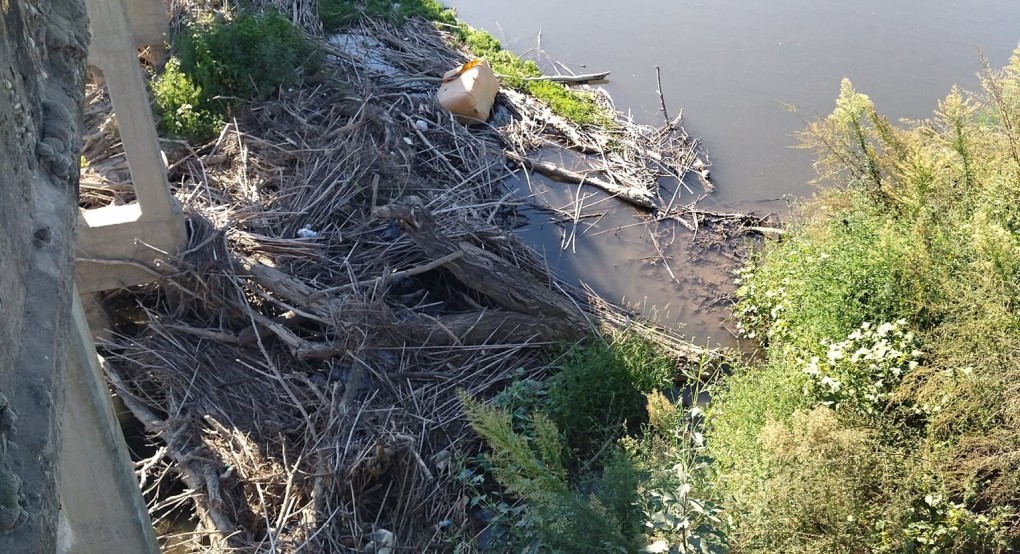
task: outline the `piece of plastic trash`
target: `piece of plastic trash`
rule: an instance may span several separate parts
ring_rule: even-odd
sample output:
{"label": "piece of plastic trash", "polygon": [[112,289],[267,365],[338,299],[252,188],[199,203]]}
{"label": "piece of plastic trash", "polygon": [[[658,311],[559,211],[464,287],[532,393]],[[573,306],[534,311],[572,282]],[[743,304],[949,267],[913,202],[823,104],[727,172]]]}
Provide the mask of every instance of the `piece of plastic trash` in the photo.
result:
{"label": "piece of plastic trash", "polygon": [[423,131],[423,132],[428,130],[428,123],[424,120],[419,119],[415,121],[415,124],[418,130]]}
{"label": "piece of plastic trash", "polygon": [[443,81],[437,95],[439,104],[454,115],[459,122],[466,124],[485,122],[488,118],[499,88],[499,82],[489,65],[484,59],[474,59],[444,74]]}
{"label": "piece of plastic trash", "polygon": [[362,548],[362,552],[366,554],[392,554],[396,543],[396,537],[393,533],[385,529],[379,529],[370,534],[371,540]]}
{"label": "piece of plastic trash", "polygon": [[310,224],[306,224],[303,228],[298,229],[297,233],[298,237],[303,238],[314,238],[318,236],[318,232],[312,229]]}

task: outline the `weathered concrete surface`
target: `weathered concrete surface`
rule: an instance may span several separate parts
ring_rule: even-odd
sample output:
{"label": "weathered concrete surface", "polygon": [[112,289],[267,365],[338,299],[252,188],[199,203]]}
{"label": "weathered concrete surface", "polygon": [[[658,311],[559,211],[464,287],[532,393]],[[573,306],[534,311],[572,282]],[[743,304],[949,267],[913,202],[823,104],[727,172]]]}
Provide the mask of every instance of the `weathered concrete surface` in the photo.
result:
{"label": "weathered concrete surface", "polygon": [[183,214],[170,192],[165,165],[153,119],[146,87],[137,60],[135,48],[139,30],[129,18],[133,10],[137,15],[147,4],[153,16],[166,27],[162,1],[156,0],[86,0],[94,38],[90,46],[89,63],[101,69],[113,105],[119,133],[124,146],[137,203],[121,206],[110,206],[83,211],[79,222],[76,276],[79,289],[84,292],[99,291],[147,283],[161,277],[161,252],[177,253],[187,240]]}
{"label": "weathered concrete surface", "polygon": [[85,311],[76,298],[71,312],[77,334],[70,343],[66,395],[68,399],[64,415],[64,433],[59,466],[62,479],[60,494],[66,523],[60,536],[59,553],[101,552],[106,553],[159,554],[159,546],[135,476],[130,465],[130,457],[115,414],[98,357],[92,344]]}
{"label": "weathered concrete surface", "polygon": [[55,552],[58,522],[60,474],[57,456],[61,441],[67,343],[69,338],[77,190],[82,110],[84,64],[87,52],[86,16],[82,0],[0,0],[0,213],[0,392],[5,396],[0,411],[0,551],[6,554]]}

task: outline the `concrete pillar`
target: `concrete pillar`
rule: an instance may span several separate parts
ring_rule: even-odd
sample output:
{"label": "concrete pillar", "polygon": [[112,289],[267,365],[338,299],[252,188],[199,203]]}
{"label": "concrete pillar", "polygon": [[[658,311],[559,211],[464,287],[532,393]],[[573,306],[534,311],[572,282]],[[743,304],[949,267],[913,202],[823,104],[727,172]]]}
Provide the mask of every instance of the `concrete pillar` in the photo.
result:
{"label": "concrete pillar", "polygon": [[[161,18],[163,31],[166,27],[160,0],[97,0],[86,0],[93,40],[89,52],[89,63],[101,69],[111,97],[119,132],[125,151],[137,202],[126,206],[113,206],[81,211],[79,221],[76,281],[82,293],[143,284],[159,278],[164,254],[175,255],[186,242],[185,222],[180,208],[170,193],[166,170],[136,50],[139,40],[152,40],[163,35],[156,17]],[[134,13],[147,25],[137,36],[129,20],[128,5],[135,6]]]}

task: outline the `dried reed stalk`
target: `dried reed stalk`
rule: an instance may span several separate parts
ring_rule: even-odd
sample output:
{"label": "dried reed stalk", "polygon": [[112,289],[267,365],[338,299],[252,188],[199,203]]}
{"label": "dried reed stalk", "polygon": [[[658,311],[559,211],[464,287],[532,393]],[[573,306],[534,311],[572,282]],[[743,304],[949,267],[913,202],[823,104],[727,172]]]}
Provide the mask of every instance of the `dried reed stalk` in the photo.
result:
{"label": "dried reed stalk", "polygon": [[[655,131],[622,119],[612,138],[621,148],[607,150],[607,137],[570,125],[533,101],[510,91],[500,97],[493,125],[465,128],[434,104],[434,77],[463,61],[431,23],[414,20],[397,29],[372,21],[348,31],[347,38],[326,43],[328,77],[244,109],[208,144],[169,143],[170,181],[189,215],[190,244],[175,262],[176,275],[154,286],[111,294],[107,302],[143,306],[105,349],[115,389],[164,447],[138,467],[156,519],[173,519],[188,499],[199,525],[176,535],[185,549],[210,552],[337,552],[364,548],[378,528],[393,532],[404,551],[439,551],[448,548],[436,526],[446,520],[469,527],[473,520],[451,460],[476,448],[466,431],[456,391],[482,396],[505,385],[515,376],[541,376],[547,364],[543,352],[553,338],[546,329],[586,330],[585,297],[553,281],[539,258],[511,234],[519,217],[502,184],[508,174],[503,149],[519,154],[550,141],[596,156],[603,179],[657,193],[657,179],[666,173],[681,179],[694,162],[696,144],[676,125]],[[107,97],[98,83],[90,87],[87,115],[85,202],[91,206],[132,201]],[[401,207],[412,194],[439,247],[415,234]],[[479,263],[516,276],[502,295],[485,290]],[[293,1],[285,12],[307,26],[315,3]],[[171,467],[188,488],[183,494],[163,494]],[[536,317],[554,318],[555,326],[534,325]],[[200,8],[174,3],[175,15]],[[517,283],[526,283],[535,298],[524,298]],[[665,333],[680,355],[692,354]]]}

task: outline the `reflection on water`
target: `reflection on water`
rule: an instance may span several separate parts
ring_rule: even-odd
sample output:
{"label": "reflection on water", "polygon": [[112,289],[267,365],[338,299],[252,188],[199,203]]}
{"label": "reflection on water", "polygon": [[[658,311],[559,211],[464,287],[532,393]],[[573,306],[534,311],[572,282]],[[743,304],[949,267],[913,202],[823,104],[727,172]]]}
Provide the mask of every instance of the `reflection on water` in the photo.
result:
{"label": "reflection on water", "polygon": [[[659,124],[654,66],[660,66],[667,107],[674,113],[683,107],[687,131],[702,138],[713,163],[712,174],[717,190],[703,205],[767,212],[786,212],[785,195],[801,197],[812,194],[811,153],[793,149],[795,133],[803,127],[802,117],[785,110],[784,104],[796,106],[807,119],[830,112],[842,77],[851,77],[857,89],[870,95],[879,111],[893,119],[926,117],[954,83],[971,89],[978,88],[979,47],[993,66],[1004,66],[1019,37],[1020,3],[1014,0],[894,2],[885,1],[779,0],[760,4],[738,0],[613,2],[606,0],[517,0],[450,0],[463,20],[494,33],[505,45],[552,70],[550,55],[578,72],[611,70],[609,89],[621,111],[631,111],[638,122]],[[730,345],[733,338],[719,326],[724,310],[703,296],[708,291],[726,292],[730,277],[717,270],[727,258],[691,251],[682,235],[666,253],[680,282],[673,282],[659,261],[644,226],[633,226],[633,209],[610,201],[598,205],[610,213],[576,240],[576,253],[560,250],[559,228],[537,222],[524,232],[533,245],[546,252],[551,266],[562,274],[589,283],[610,300],[659,309],[662,324],[685,323],[685,334]],[[574,188],[553,184],[549,203],[565,205],[573,198]],[[535,50],[540,30],[542,52]],[[598,232],[624,226],[619,232]]]}

